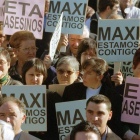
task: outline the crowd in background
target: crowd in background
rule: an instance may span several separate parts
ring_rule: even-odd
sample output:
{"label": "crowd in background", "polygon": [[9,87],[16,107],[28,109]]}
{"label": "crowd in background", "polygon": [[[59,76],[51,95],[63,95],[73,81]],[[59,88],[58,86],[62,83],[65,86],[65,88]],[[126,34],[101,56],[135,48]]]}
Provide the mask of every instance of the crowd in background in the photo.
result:
{"label": "crowd in background", "polygon": [[[71,134],[67,139],[74,140],[83,140],[85,134],[81,133],[76,135],[78,131],[83,131],[88,132],[94,129],[93,133],[98,136],[93,136],[95,140],[118,140],[122,139],[131,140],[140,140],[139,129],[139,125],[130,123],[121,122],[121,112],[123,97],[123,93],[125,84],[125,80],[121,72],[114,73],[114,64],[109,64],[104,60],[97,57],[97,49],[98,21],[102,19],[115,19],[113,20],[122,19],[140,19],[140,0],[136,3],[138,7],[134,6],[134,0],[89,0],[88,3],[85,19],[85,23],[82,35],[70,34],[68,35],[62,34],[53,60],[52,61],[49,55],[49,45],[53,33],[43,31],[43,39],[39,40],[35,38],[34,34],[28,31],[20,31],[16,32],[12,35],[6,35],[2,33],[2,23],[1,21],[0,40],[0,88],[5,85],[46,85],[47,97],[47,132],[29,132],[29,134],[34,136],[32,139],[38,138],[44,140],[59,140],[59,134],[57,125],[55,103],[87,99],[86,112],[87,122],[83,122],[74,128]],[[8,137],[7,133],[11,132],[13,127],[15,137],[14,140],[18,140],[24,134],[21,130],[21,125],[24,121],[26,117],[21,102],[11,98],[3,99],[2,95],[1,93],[0,110],[0,119],[12,124],[2,124],[6,122],[0,122],[0,126],[7,125],[1,128],[3,140],[4,138],[6,140],[5,132]],[[133,69],[134,77],[140,78],[140,49],[138,49],[135,54],[133,60]],[[107,115],[101,111],[99,113],[97,123],[89,117],[98,107],[94,106],[105,103]],[[62,96],[60,96],[57,92],[51,91],[47,88],[52,84],[63,84],[67,85]],[[46,23],[49,4],[49,0],[46,0],[45,12],[44,17],[44,25]],[[13,109],[14,115],[9,120],[5,118],[10,114],[8,111]],[[95,110],[89,109],[89,102],[92,102]],[[66,52],[61,52],[61,47],[66,46]],[[132,9],[127,13],[126,7]],[[108,136],[109,133],[114,135],[111,137]],[[96,95],[105,95],[100,97]],[[101,118],[106,115],[107,118]],[[23,116],[21,118],[17,115]],[[5,129],[7,126],[9,130]],[[94,124],[93,127],[90,123]],[[10,140],[10,138],[6,139]],[[10,120],[11,119],[13,123]]]}

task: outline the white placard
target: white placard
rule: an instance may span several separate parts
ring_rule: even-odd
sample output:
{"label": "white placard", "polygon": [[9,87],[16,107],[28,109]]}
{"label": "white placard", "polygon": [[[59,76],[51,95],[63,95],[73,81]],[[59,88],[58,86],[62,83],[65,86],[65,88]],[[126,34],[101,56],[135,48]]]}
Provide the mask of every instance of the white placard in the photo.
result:
{"label": "white placard", "polygon": [[46,0],[30,0],[32,1],[26,0],[6,0],[5,3],[5,10],[4,27],[4,34],[12,35],[14,33],[18,31],[25,30],[30,31],[34,34],[35,38],[40,39],[42,39],[43,30],[44,16],[44,11],[45,5],[44,7],[45,1]]}
{"label": "white placard", "polygon": [[56,26],[62,12],[64,13],[63,20],[62,29],[62,33],[71,34],[76,34],[80,35],[83,34],[83,29],[85,22],[85,16],[87,5],[87,0],[60,0],[62,1],[54,0],[50,0],[49,9],[49,11],[47,15],[46,30],[46,32],[54,32]]}
{"label": "white placard", "polygon": [[2,93],[3,97],[6,96],[14,96],[24,102],[24,103],[26,107],[26,119],[24,124],[22,124],[22,129],[26,131],[46,131],[47,129],[47,121],[46,104],[46,86],[41,85],[37,86],[29,86],[25,85],[23,86],[9,85],[5,85],[7,86],[2,86]]}
{"label": "white placard", "polygon": [[88,100],[81,100],[77,101],[75,101],[59,103],[54,104],[56,105],[56,112],[57,120],[59,135],[59,139],[62,140],[68,135],[69,135],[73,127],[74,126],[82,121],[86,120],[85,114],[86,102]]}
{"label": "white placard", "polygon": [[61,30],[62,24],[63,13],[62,13],[56,27],[50,42],[50,45],[49,54],[51,58],[52,61],[53,59],[57,48],[60,38],[61,34]]}

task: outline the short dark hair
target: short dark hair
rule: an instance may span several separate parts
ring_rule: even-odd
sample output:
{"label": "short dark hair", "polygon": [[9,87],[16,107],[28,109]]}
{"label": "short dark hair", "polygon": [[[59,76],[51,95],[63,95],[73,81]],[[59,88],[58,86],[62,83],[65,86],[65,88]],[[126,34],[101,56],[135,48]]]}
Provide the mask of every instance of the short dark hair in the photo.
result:
{"label": "short dark hair", "polygon": [[12,96],[8,97],[1,98],[0,102],[0,106],[1,106],[5,103],[10,101],[14,103],[16,103],[19,108],[19,109],[22,113],[26,114],[25,104],[23,102],[16,98]]}
{"label": "short dark hair", "polygon": [[80,63],[82,53],[88,50],[92,50],[91,49],[95,52],[96,55],[97,53],[97,43],[94,39],[88,38],[86,38],[82,40],[79,45],[77,53],[77,59],[79,62]]}
{"label": "short dark hair", "polygon": [[29,31],[17,31],[19,32],[15,32],[10,38],[10,41],[9,42],[11,47],[14,48],[19,48],[22,41],[29,40],[36,40],[33,33]]}
{"label": "short dark hair", "polygon": [[8,51],[6,49],[2,48],[0,51],[0,55],[4,56],[6,58],[7,62],[9,62],[10,64],[11,60],[10,55]]}
{"label": "short dark hair", "polygon": [[25,77],[26,73],[30,68],[35,67],[35,70],[43,74],[44,78],[44,81],[47,77],[47,70],[45,65],[42,60],[41,60],[37,58],[33,58],[31,59],[26,61],[23,66],[22,69],[22,80],[23,84],[27,85],[26,84],[26,80]]}
{"label": "short dark hair", "polygon": [[119,1],[117,0],[99,0],[98,7],[98,8],[100,12],[104,12],[106,10],[107,6],[110,6],[111,10],[113,8],[115,4],[119,4]]}
{"label": "short dark hair", "polygon": [[82,69],[85,69],[89,66],[91,66],[92,70],[98,74],[99,75],[104,75],[108,70],[108,66],[107,62],[103,59],[96,57],[98,58],[92,58],[84,61],[82,65]]}
{"label": "short dark hair", "polygon": [[89,102],[92,102],[98,104],[105,103],[107,107],[107,110],[110,111],[111,111],[111,103],[109,99],[107,99],[109,98],[103,95],[99,95],[101,94],[97,95],[96,95],[89,98],[86,103],[86,108],[88,106]]}
{"label": "short dark hair", "polygon": [[101,135],[97,127],[89,122],[87,121],[83,121],[81,122],[74,127],[70,135],[70,140],[75,140],[76,133],[81,132],[92,132],[96,134],[97,134],[99,139],[97,140],[101,140]]}
{"label": "short dark hair", "polygon": [[133,58],[133,62],[134,68],[135,70],[136,68],[140,62],[140,47],[135,53]]}

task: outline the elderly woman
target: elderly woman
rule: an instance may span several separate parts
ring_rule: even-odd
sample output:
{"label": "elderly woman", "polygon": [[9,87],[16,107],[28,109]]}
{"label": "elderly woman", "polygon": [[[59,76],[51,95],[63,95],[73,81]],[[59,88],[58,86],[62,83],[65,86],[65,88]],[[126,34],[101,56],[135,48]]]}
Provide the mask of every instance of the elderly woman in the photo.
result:
{"label": "elderly woman", "polygon": [[0,51],[0,88],[4,85],[21,85],[23,84],[18,81],[14,80],[9,76],[8,71],[10,67],[10,60],[11,62],[10,56],[7,50],[3,49],[1,50]]}
{"label": "elderly woman", "polygon": [[[55,140],[59,139],[57,124],[56,118],[55,107],[55,103],[60,102],[61,102],[61,96],[55,92],[50,92],[48,89],[47,92],[47,132],[43,132],[39,133],[35,132],[29,132],[36,137],[37,137],[43,140],[50,139]],[[47,70],[45,65],[43,61],[37,58],[33,58],[25,62],[22,69],[22,82],[26,85],[42,85],[42,84],[47,77]]]}
{"label": "elderly woman", "polygon": [[62,57],[57,64],[56,71],[57,69],[57,77],[54,78],[52,82],[54,84],[70,84],[74,83],[77,79],[79,72],[79,64],[75,57],[69,56],[64,56],[66,57]]}
{"label": "elderly woman", "polygon": [[121,130],[121,124],[120,120],[121,112],[120,110],[121,106],[122,105],[118,104],[122,102],[122,98],[116,93],[114,89],[110,87],[108,83],[107,84],[108,79],[106,79],[108,71],[108,65],[106,61],[100,58],[96,58],[96,57],[84,61],[82,65],[83,73],[83,83],[75,83],[70,85],[65,88],[63,95],[63,100],[66,101],[72,101],[77,100],[88,99],[92,96],[99,94],[102,94],[108,97],[110,100],[112,104],[113,116],[109,126],[116,134],[120,136]]}

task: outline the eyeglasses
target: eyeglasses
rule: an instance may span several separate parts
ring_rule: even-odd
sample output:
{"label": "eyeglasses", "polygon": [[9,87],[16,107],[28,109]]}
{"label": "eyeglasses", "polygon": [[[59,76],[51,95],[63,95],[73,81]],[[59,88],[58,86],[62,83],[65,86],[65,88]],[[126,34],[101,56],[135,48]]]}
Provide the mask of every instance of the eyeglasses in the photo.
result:
{"label": "eyeglasses", "polygon": [[66,72],[68,76],[69,75],[71,75],[76,71],[64,71],[66,70],[61,69],[57,69],[57,72],[61,75],[65,73]]}
{"label": "eyeglasses", "polygon": [[38,50],[38,48],[36,47],[30,47],[32,48],[27,48],[21,49],[25,52],[28,53],[30,51],[34,52]]}

